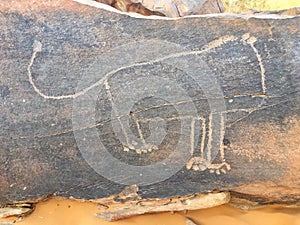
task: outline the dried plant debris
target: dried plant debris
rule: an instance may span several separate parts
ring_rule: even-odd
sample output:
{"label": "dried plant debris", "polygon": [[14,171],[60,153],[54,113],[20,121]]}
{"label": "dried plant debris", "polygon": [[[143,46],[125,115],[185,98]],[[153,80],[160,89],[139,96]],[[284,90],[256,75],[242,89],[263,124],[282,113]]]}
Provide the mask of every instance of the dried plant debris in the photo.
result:
{"label": "dried plant debris", "polygon": [[113,221],[141,214],[158,212],[171,211],[196,210],[197,209],[208,208],[224,204],[230,202],[230,196],[229,192],[221,192],[201,194],[195,194],[177,197],[173,198],[159,199],[142,199],[142,197],[138,195],[138,187],[135,185],[125,187],[123,191],[116,195],[113,195],[107,198],[101,199],[98,200],[99,206],[99,213],[96,215],[100,218],[109,221]]}
{"label": "dried plant debris", "polygon": [[194,221],[194,220],[190,218],[186,218],[186,225],[200,225],[198,224]]}
{"label": "dried plant debris", "polygon": [[256,15],[263,15],[270,14],[284,16],[299,16],[300,14],[300,7],[296,7],[294,8],[283,10],[266,11],[260,10],[256,10],[250,9],[244,12],[245,14]]}
{"label": "dried plant debris", "polygon": [[0,218],[4,218],[12,216],[19,216],[21,217],[26,216],[30,214],[34,211],[35,207],[36,204],[42,202],[46,201],[54,197],[56,195],[52,194],[50,194],[48,195],[43,196],[33,199],[29,199],[25,201],[12,202],[5,205],[0,205]]}
{"label": "dried plant debris", "polygon": [[143,6],[141,2],[137,2],[129,0],[95,0],[95,1],[109,5],[123,12],[133,12],[141,14],[145,16],[155,15],[160,16],[165,16],[164,14],[157,11],[153,11]]}
{"label": "dried plant debris", "polygon": [[190,15],[195,15],[213,13],[220,13],[224,11],[224,8],[221,0],[95,0],[95,1],[109,5],[123,12],[133,12],[141,14],[145,16],[155,15],[159,16],[176,17],[180,17]]}
{"label": "dried plant debris", "polygon": [[34,205],[30,203],[21,203],[17,204],[10,204],[4,207],[0,208],[0,218],[4,218],[12,216],[25,216],[31,213],[34,209]]}
{"label": "dried plant debris", "polygon": [[12,222],[0,222],[0,225],[12,225],[16,222],[14,221]]}

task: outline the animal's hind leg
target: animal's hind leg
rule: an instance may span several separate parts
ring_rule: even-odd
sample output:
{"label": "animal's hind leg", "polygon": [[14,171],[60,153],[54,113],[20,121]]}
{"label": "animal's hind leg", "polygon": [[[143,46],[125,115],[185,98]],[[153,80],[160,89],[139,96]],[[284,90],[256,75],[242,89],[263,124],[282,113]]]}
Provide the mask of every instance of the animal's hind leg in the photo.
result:
{"label": "animal's hind leg", "polygon": [[[191,148],[191,153],[194,157],[191,158],[186,165],[186,167],[189,171],[191,169],[195,171],[201,171],[205,170],[208,166],[208,163],[204,156],[204,152],[206,133],[206,121],[204,117],[198,117],[196,118],[192,118],[191,123],[191,144],[190,142]],[[195,152],[195,146],[197,146],[197,139],[195,139],[196,130],[198,126],[196,126],[196,122],[200,122],[201,125],[198,127],[200,127],[201,137],[200,143],[198,148],[196,148],[200,151]]]}
{"label": "animal's hind leg", "polygon": [[213,116],[218,116],[220,119],[220,125],[219,130],[220,128],[219,134],[220,138],[219,143],[219,154],[221,162],[219,163],[210,163],[208,167],[207,168],[209,169],[210,173],[214,173],[218,174],[218,175],[222,173],[226,174],[227,172],[227,171],[231,170],[231,168],[230,164],[226,162],[225,153],[225,144],[224,146],[223,141],[225,130],[225,126],[224,115],[221,113]]}
{"label": "animal's hind leg", "polygon": [[[225,129],[225,123],[223,114],[210,114],[209,119],[208,127],[208,131],[206,133],[206,128],[205,119],[202,118],[202,138],[200,146],[200,156],[195,156],[189,160],[186,166],[187,170],[192,169],[196,171],[198,170],[203,171],[207,169],[212,173],[220,174],[225,173],[231,169],[231,165],[226,162],[224,149],[223,140]],[[212,163],[212,162],[216,155],[215,148],[217,148],[221,161],[220,163]],[[207,143],[206,148],[204,148],[205,142],[205,138],[207,135]],[[213,142],[214,140],[218,140],[218,142]],[[217,126],[213,127],[214,124],[217,124]],[[192,130],[196,128],[192,128]]]}

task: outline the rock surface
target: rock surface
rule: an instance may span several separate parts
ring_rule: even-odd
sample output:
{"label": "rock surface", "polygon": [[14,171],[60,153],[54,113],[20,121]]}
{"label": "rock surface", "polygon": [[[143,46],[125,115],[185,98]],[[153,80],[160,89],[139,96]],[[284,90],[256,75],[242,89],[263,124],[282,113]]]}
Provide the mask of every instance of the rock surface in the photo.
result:
{"label": "rock surface", "polygon": [[174,20],[135,18],[125,14],[119,14],[69,1],[25,2],[17,4],[13,1],[0,2],[0,49],[0,97],[1,101],[0,112],[0,195],[1,203],[32,199],[53,193],[57,195],[85,199],[96,199],[120,192],[125,185],[139,185],[139,195],[143,198],[164,198],[215,190],[232,190],[262,204],[275,203],[297,204],[300,199],[300,128],[299,17],[262,16],[262,18],[229,15],[192,17]]}

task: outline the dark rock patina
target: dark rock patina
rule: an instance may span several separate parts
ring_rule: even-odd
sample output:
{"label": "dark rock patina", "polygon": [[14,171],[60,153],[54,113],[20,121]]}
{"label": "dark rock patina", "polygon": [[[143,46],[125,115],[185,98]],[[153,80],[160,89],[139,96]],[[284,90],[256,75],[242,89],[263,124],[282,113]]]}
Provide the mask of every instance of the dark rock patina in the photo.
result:
{"label": "dark rock patina", "polygon": [[[299,142],[300,128],[299,17],[289,18],[255,18],[231,16],[184,18],[176,20],[140,19],[74,3],[64,7],[34,7],[30,13],[19,10],[2,10],[0,17],[1,34],[0,39],[0,105],[0,198],[3,203],[31,199],[53,193],[62,196],[89,199],[104,197],[119,192],[124,185],[135,184],[139,185],[139,194],[144,197],[161,198],[215,190],[232,190],[273,200],[260,188],[256,190],[250,186],[259,183],[258,187],[271,187],[278,195],[274,200],[278,202],[297,202],[300,197],[300,153]],[[281,193],[277,187],[294,187],[290,192]]]}

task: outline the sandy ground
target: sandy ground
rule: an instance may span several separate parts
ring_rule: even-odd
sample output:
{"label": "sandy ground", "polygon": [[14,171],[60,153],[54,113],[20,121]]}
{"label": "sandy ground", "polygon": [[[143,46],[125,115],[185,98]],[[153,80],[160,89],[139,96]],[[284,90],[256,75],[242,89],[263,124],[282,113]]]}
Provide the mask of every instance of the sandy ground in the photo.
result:
{"label": "sandy ground", "polygon": [[260,225],[264,224],[273,225],[300,225],[300,208],[292,207],[270,206],[252,210],[244,211],[233,207],[229,205],[224,205],[212,208],[185,212],[179,212],[173,213],[169,212],[154,214],[148,214],[134,217],[114,222],[110,222],[104,221],[96,217],[98,207],[95,203],[87,202],[82,202],[71,200],[59,200],[53,199],[46,202],[39,203],[36,207],[35,211],[29,216],[22,218],[9,218],[0,220],[0,221],[10,221],[22,225],[51,225],[55,224],[72,225],[135,225],[139,224],[148,225],[183,225],[188,224],[185,218],[190,218],[198,225],[214,225],[218,224],[227,225]]}

